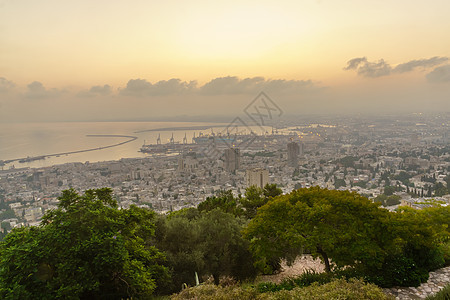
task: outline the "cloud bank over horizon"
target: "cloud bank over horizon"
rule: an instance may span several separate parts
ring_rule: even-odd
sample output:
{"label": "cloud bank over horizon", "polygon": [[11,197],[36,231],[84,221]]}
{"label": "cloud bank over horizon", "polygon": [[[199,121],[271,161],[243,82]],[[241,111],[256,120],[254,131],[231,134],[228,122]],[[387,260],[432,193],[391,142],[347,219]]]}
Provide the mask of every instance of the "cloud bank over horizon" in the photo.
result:
{"label": "cloud bank over horizon", "polygon": [[[354,58],[348,61],[344,71],[354,71],[359,77],[372,79],[396,75],[396,80],[382,81],[373,80],[334,86],[311,79],[300,80],[274,79],[259,76],[251,77],[226,76],[214,78],[201,85],[196,80],[186,81],[176,78],[154,82],[141,78],[129,79],[125,85],[117,87],[107,84],[94,85],[86,89],[68,88],[48,88],[39,81],[34,81],[23,87],[8,78],[0,77],[0,118],[5,121],[12,120],[91,120],[137,119],[160,118],[165,116],[188,115],[192,116],[207,115],[237,115],[258,94],[263,91],[273,98],[288,113],[365,113],[420,111],[450,111],[448,96],[450,92],[450,70],[449,57],[435,57],[412,60],[392,66],[383,59],[371,61],[364,57]],[[407,81],[401,81],[402,75],[414,72],[427,72],[419,84],[412,84]]]}
{"label": "cloud bank over horizon", "polygon": [[[371,78],[386,76],[397,73],[405,73],[412,72],[418,69],[424,70],[441,65],[449,61],[449,57],[440,57],[436,56],[426,59],[411,60],[405,63],[401,63],[394,67],[392,66],[383,59],[376,61],[370,61],[365,57],[354,58],[348,61],[344,70],[349,71],[354,70],[360,76]],[[442,67],[438,67],[426,75],[427,79],[429,74],[437,70],[437,72],[445,72],[446,68],[442,69]],[[438,81],[440,80],[430,80],[430,82],[444,82],[448,80]],[[440,76],[438,75],[431,75],[431,77],[436,76]]]}

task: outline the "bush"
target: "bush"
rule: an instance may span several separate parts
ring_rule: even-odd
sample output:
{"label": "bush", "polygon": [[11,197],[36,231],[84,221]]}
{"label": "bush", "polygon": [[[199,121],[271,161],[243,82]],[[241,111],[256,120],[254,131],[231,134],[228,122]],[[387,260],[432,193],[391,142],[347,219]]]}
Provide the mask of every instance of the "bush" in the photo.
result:
{"label": "bush", "polygon": [[445,265],[448,266],[450,265],[450,241],[448,241],[439,245],[439,249],[441,252],[443,256],[444,262]]}
{"label": "bush", "polygon": [[368,281],[382,287],[403,286],[419,286],[423,282],[427,282],[429,274],[426,269],[418,267],[414,260],[408,257],[401,255],[391,257],[387,258],[381,269],[376,269],[369,272],[365,272],[364,278]]}
{"label": "bush", "polygon": [[348,281],[341,279],[337,279],[325,284],[320,285],[316,282],[310,286],[302,288],[296,287],[291,290],[284,290],[272,292],[258,293],[256,288],[236,286],[237,285],[224,287],[207,284],[187,289],[178,294],[172,296],[171,299],[175,300],[190,299],[204,300],[209,299],[213,299],[226,300],[230,299],[243,300],[276,300],[280,299],[319,300],[339,299],[360,300],[368,299],[379,300],[383,300],[392,299],[392,297],[385,295],[381,289],[374,285],[365,283],[361,280],[352,279]]}
{"label": "bush", "polygon": [[269,292],[274,292],[282,290],[291,290],[297,287],[304,287],[309,286],[314,283],[322,284],[330,282],[336,275],[332,273],[318,273],[313,270],[308,270],[297,277],[291,277],[284,279],[278,284],[273,283],[271,282],[267,282],[261,283],[257,285],[257,289],[260,293]]}
{"label": "bush", "polygon": [[312,299],[317,300],[340,299],[355,299],[353,300],[368,299],[379,300],[392,299],[392,297],[388,296],[379,288],[375,285],[365,283],[361,280],[353,279],[347,281],[343,279],[338,279],[326,284],[322,285],[315,283],[308,287],[302,288],[296,288],[290,291],[286,291],[286,290],[274,293],[270,293],[267,298],[261,298],[264,299],[269,299],[274,300],[289,299],[308,300]]}
{"label": "bush", "polygon": [[213,284],[203,284],[198,286],[186,289],[179,293],[171,296],[172,300],[192,299],[201,300],[211,300],[209,299],[221,300],[236,299],[249,300],[258,299],[258,293],[255,289],[251,288],[243,288],[237,285],[225,286],[217,286]]}

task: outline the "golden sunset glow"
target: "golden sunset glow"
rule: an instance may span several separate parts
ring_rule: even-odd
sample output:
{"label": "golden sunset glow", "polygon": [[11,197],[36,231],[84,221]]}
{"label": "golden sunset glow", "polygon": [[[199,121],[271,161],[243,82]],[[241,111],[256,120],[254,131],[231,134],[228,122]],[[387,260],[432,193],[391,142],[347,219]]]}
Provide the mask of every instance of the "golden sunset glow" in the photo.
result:
{"label": "golden sunset glow", "polygon": [[[184,82],[196,82],[195,90],[215,79],[229,76],[241,79],[261,77],[267,80],[295,81],[302,86],[304,82],[311,82],[317,89],[326,90],[323,95],[315,95],[326,102],[329,97],[340,95],[344,99],[330,100],[335,102],[354,97],[353,89],[368,88],[367,93],[380,92],[380,84],[387,90],[400,90],[394,95],[406,95],[410,91],[402,91],[409,83],[414,82],[415,95],[429,95],[430,85],[434,86],[432,97],[441,98],[449,89],[449,70],[447,58],[450,54],[450,24],[448,17],[450,2],[441,0],[431,2],[417,1],[358,1],[354,0],[334,1],[319,0],[315,1],[175,1],[164,2],[156,1],[79,1],[73,2],[50,0],[36,1],[26,0],[14,1],[2,0],[0,4],[0,76],[3,81],[1,100],[23,98],[32,82],[39,82],[46,91],[60,91],[57,97],[64,97],[68,101],[96,86],[109,85],[111,92],[108,97],[120,97],[130,80],[141,79],[153,84],[174,79]],[[367,58],[350,69],[347,63],[355,58]],[[296,91],[295,95],[305,101],[309,92]],[[409,63],[408,68],[394,68]],[[200,95],[185,98],[203,99]],[[390,95],[378,95],[384,99]],[[434,74],[427,75],[440,67]],[[275,97],[284,97],[281,93]]]}

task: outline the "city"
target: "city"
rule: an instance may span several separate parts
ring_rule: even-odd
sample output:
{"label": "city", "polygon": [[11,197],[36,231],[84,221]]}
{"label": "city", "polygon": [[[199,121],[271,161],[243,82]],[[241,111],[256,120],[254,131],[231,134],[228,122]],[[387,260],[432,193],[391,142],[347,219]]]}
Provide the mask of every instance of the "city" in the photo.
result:
{"label": "city", "polygon": [[223,190],[231,190],[236,198],[244,194],[246,188],[252,185],[263,187],[268,183],[275,183],[285,194],[297,188],[317,186],[328,189],[351,190],[379,202],[393,210],[400,204],[419,208],[432,199],[444,204],[450,201],[449,183],[450,177],[450,139],[448,118],[444,115],[389,118],[322,120],[323,124],[296,124],[295,120],[284,119],[284,126],[262,135],[242,135],[228,143],[218,134],[192,144],[185,142],[176,144],[179,153],[153,154],[145,158],[130,158],[117,161],[70,163],[43,168],[13,168],[0,171],[1,228],[3,235],[15,227],[38,225],[45,212],[56,207],[61,191],[72,187],[78,191],[111,186],[121,208],[127,208],[132,204],[153,209],[160,213],[196,206],[207,198]]}

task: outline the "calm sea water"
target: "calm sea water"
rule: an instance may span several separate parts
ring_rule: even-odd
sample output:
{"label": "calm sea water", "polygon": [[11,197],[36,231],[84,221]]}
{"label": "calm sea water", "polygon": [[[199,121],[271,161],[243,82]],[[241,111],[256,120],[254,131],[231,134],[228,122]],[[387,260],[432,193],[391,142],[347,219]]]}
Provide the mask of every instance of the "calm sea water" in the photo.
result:
{"label": "calm sea water", "polygon": [[[181,142],[186,134],[188,142],[192,142],[192,138],[196,133],[196,137],[201,132],[205,134],[211,132],[211,128],[202,130],[197,129],[191,130],[186,129],[174,130],[137,132],[152,129],[165,128],[203,126],[216,126],[220,124],[209,123],[179,122],[58,122],[56,123],[0,123],[0,160],[6,160],[38,156],[100,147],[115,144],[127,140],[127,138],[111,137],[90,137],[86,135],[122,135],[137,136],[136,140],[126,144],[106,149],[48,158],[41,160],[24,163],[15,162],[3,167],[5,169],[9,168],[13,163],[16,168],[25,167],[41,167],[72,162],[93,162],[115,160],[123,158],[146,157],[139,150],[143,144],[155,144],[159,133],[162,143],[167,143],[173,134],[174,140]],[[217,132],[221,128],[213,129]]]}

